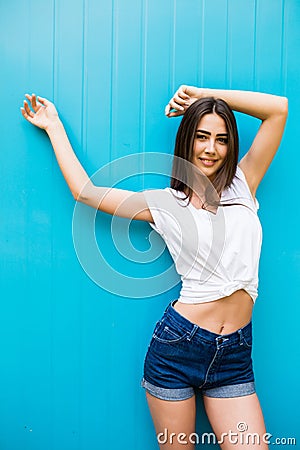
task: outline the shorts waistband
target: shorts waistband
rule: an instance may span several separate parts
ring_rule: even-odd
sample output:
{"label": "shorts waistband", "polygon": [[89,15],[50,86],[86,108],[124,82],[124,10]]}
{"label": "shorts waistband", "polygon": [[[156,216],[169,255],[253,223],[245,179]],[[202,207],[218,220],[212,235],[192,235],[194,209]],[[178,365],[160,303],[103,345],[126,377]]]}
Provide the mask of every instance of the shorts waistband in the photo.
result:
{"label": "shorts waistband", "polygon": [[166,316],[178,326],[178,327],[187,332],[192,336],[196,334],[202,339],[210,343],[218,343],[233,344],[241,340],[241,336],[252,338],[252,318],[246,325],[231,333],[227,334],[218,334],[204,328],[202,328],[198,325],[190,321],[175,310],[173,305],[176,303],[177,299],[171,302],[167,307],[164,313],[165,318]]}

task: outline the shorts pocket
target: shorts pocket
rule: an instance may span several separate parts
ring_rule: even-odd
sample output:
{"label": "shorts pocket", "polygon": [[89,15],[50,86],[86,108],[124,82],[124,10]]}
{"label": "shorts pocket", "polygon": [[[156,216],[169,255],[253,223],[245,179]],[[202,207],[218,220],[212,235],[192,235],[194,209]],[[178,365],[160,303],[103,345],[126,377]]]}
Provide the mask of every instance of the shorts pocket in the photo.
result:
{"label": "shorts pocket", "polygon": [[243,333],[242,336],[242,340],[241,338],[242,343],[246,346],[244,347],[252,348],[252,337],[250,336],[245,336]]}
{"label": "shorts pocket", "polygon": [[186,339],[189,333],[181,328],[172,323],[168,320],[166,320],[160,325],[162,326],[156,327],[156,328],[153,334],[153,339],[158,341],[162,343],[170,343],[168,344],[177,343],[183,341]]}
{"label": "shorts pocket", "polygon": [[166,318],[161,318],[163,319],[158,320],[155,325],[153,333],[153,338],[159,331],[159,330],[161,327],[165,319]]}

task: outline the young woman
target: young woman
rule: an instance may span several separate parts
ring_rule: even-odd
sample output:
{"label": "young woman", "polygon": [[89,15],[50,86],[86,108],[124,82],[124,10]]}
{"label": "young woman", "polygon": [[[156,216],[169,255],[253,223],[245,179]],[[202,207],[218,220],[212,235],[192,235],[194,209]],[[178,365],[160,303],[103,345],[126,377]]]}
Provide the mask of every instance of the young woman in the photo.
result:
{"label": "young woman", "polygon": [[[261,228],[257,214],[258,203],[255,197],[256,191],[280,144],[287,116],[287,98],[268,94],[244,91],[205,89],[182,85],[167,105],[165,113],[169,117],[184,115],[177,134],[171,183],[171,187],[160,190],[138,192],[95,186],[91,181],[75,155],[54,105],[46,99],[27,94],[22,113],[29,122],[45,130],[50,138],[58,163],[75,200],[111,214],[146,221],[165,239],[178,271],[183,280],[179,298],[169,304],[162,317],[157,323],[146,355],[142,385],[146,390],[147,399],[161,449],[193,449],[197,438],[195,434],[195,391],[202,391],[206,413],[223,450],[241,448],[238,439],[243,432],[256,433],[256,438],[248,440],[247,449],[268,449],[264,420],[255,388],[251,354],[252,346],[252,309],[257,296],[258,268],[261,244]],[[238,164],[238,136],[233,110],[253,116],[261,120],[261,125],[249,150]],[[199,173],[208,183],[199,182]]]}

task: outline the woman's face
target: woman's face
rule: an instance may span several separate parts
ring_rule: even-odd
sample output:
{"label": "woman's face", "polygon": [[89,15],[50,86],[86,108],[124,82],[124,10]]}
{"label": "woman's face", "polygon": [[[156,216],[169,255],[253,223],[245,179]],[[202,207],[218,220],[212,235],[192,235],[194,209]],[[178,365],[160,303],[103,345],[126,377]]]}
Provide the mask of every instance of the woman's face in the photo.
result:
{"label": "woman's face", "polygon": [[193,159],[192,161],[212,182],[217,172],[221,167],[226,157],[228,145],[228,131],[224,119],[215,113],[203,115],[200,121],[197,128],[194,142],[193,153]]}

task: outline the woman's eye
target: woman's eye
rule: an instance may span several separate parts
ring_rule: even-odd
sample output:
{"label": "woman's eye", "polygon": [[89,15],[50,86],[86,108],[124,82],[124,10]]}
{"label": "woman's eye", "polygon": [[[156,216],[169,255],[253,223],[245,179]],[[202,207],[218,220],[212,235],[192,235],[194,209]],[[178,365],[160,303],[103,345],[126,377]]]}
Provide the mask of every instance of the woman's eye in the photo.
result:
{"label": "woman's eye", "polygon": [[227,144],[228,143],[228,139],[226,138],[218,138],[218,142],[220,142],[222,144]]}
{"label": "woman's eye", "polygon": [[199,134],[198,136],[197,134],[197,139],[204,140],[208,137],[205,135],[203,135]]}

